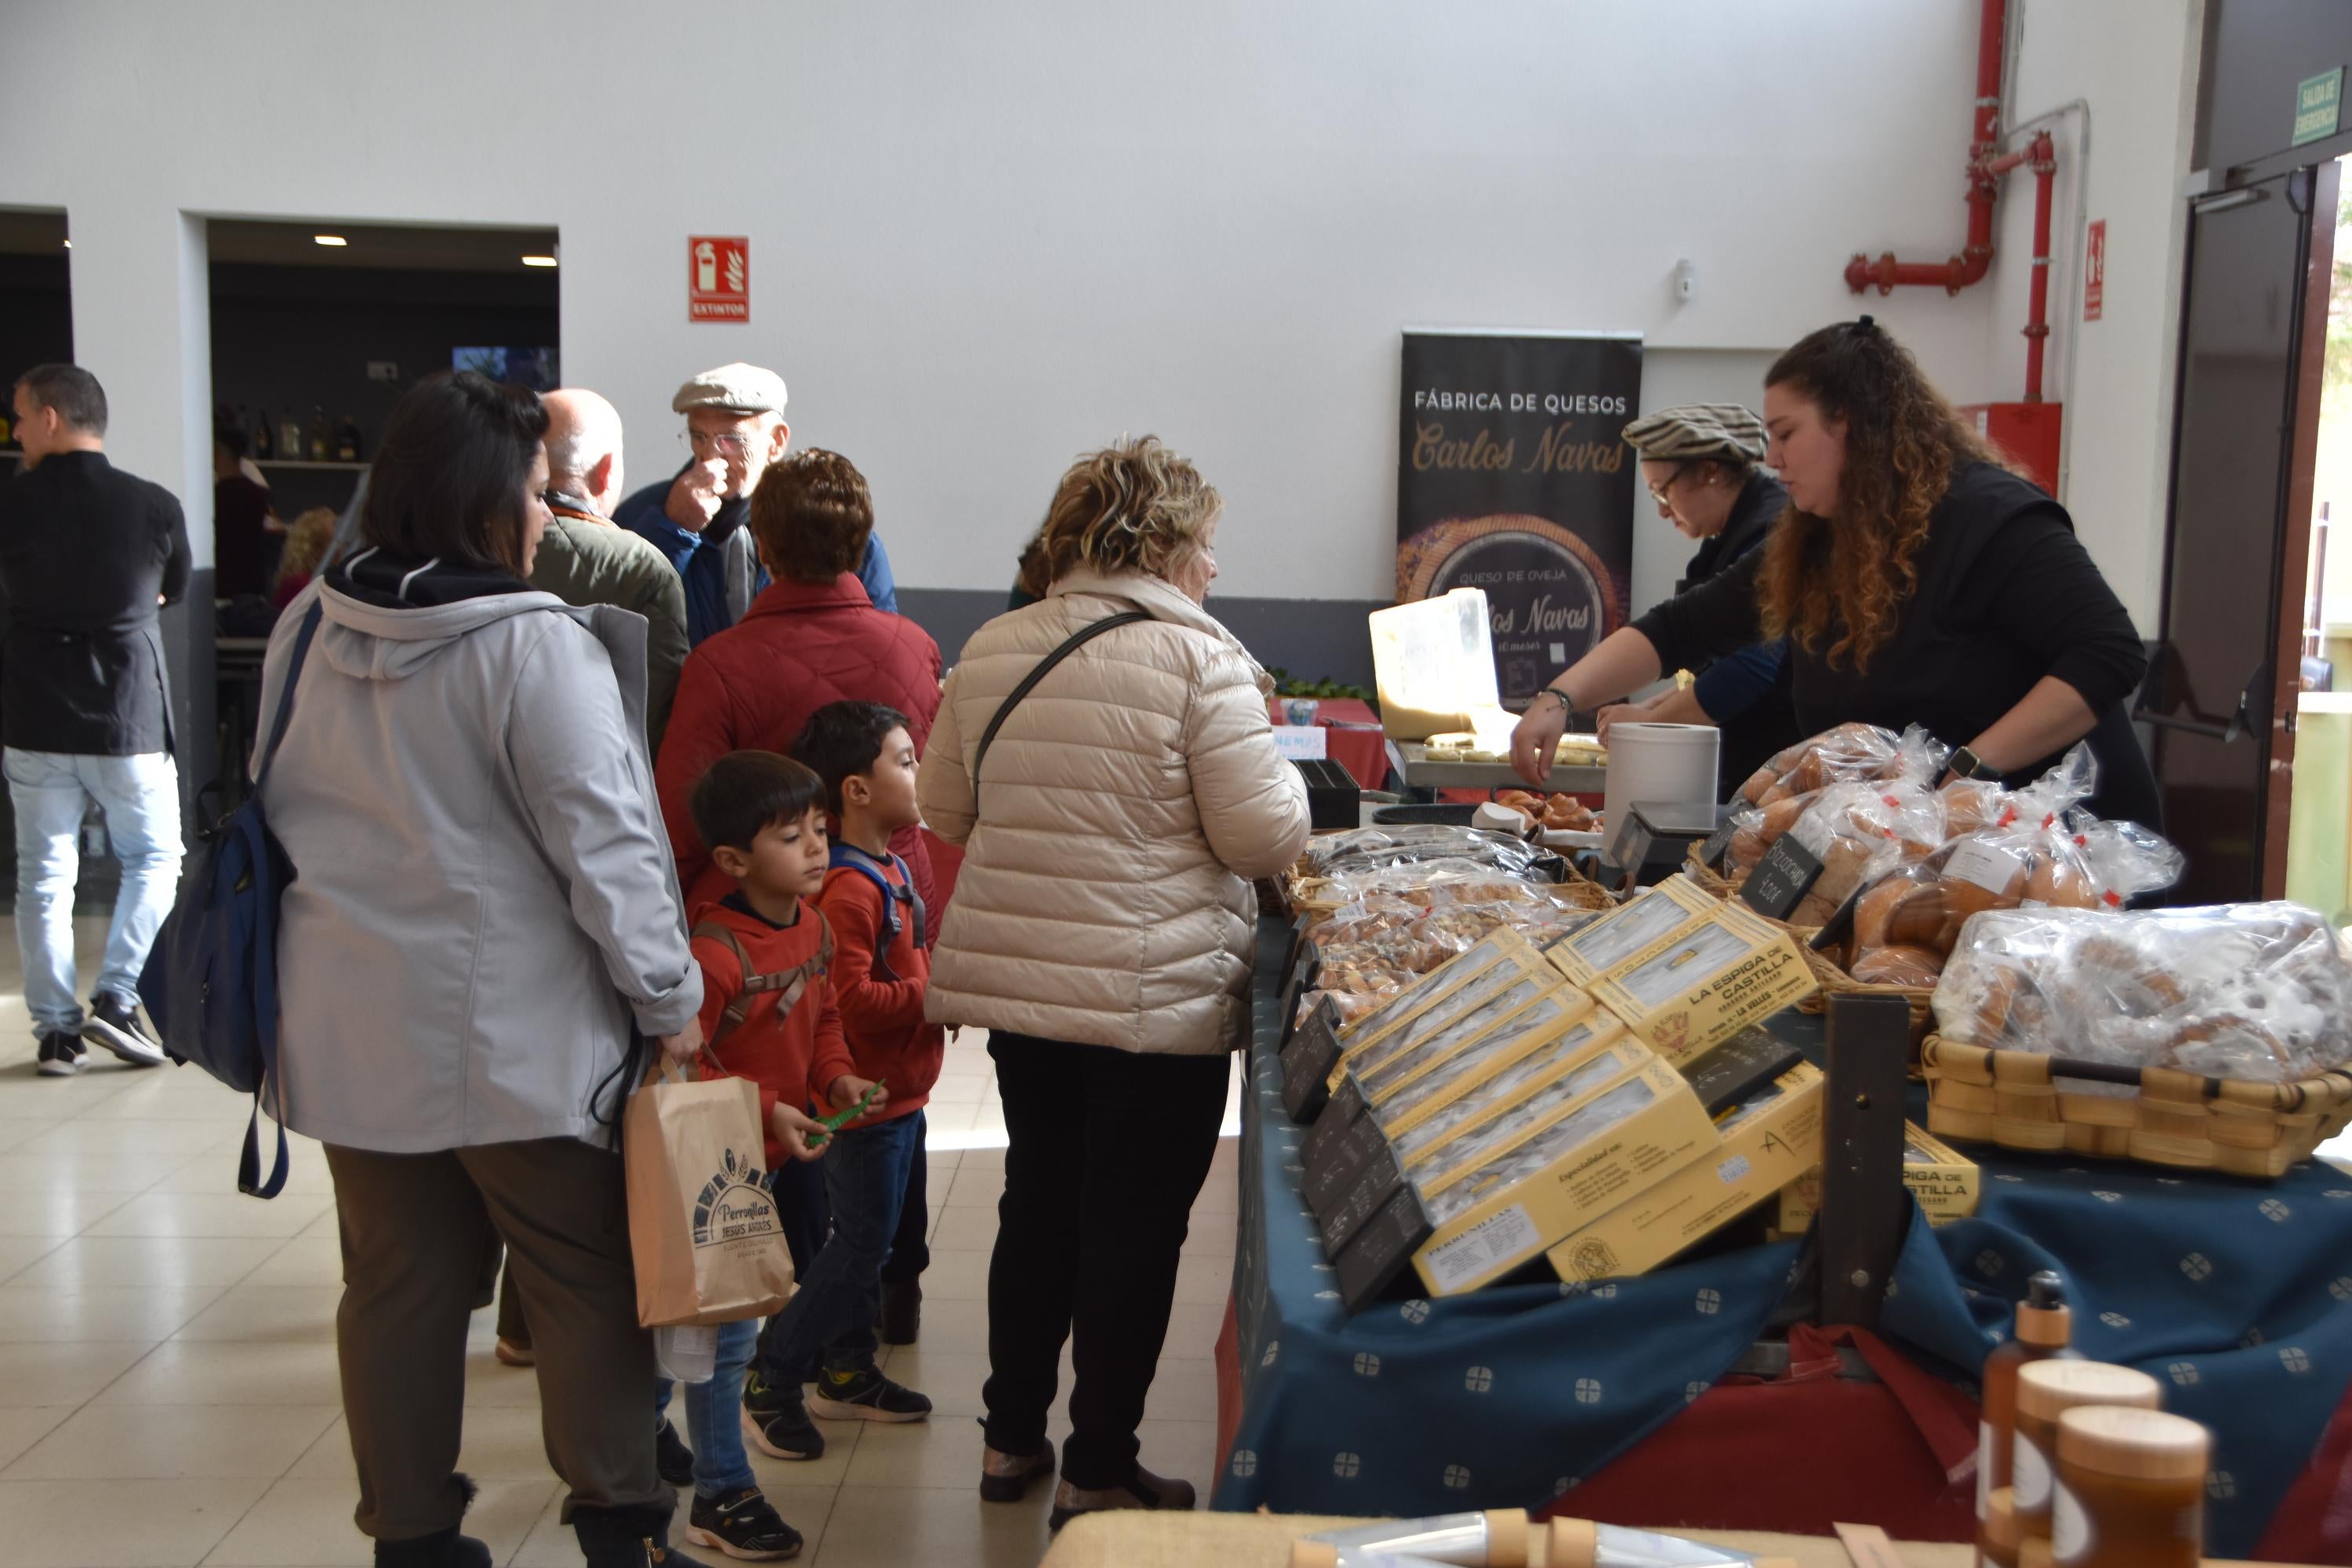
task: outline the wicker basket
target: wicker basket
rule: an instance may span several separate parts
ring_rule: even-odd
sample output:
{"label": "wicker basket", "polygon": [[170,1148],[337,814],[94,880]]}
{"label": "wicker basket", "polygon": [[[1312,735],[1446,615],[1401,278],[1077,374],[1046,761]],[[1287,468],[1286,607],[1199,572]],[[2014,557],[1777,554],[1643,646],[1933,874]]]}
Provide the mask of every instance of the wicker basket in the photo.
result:
{"label": "wicker basket", "polygon": [[1682,869],[1685,875],[1703,891],[1716,898],[1727,900],[1736,892],[1744,877],[1727,878],[1716,870],[1706,866],[1694,857],[1687,857]]}
{"label": "wicker basket", "polygon": [[1810,1014],[1824,1014],[1831,998],[1841,995],[1889,996],[1901,998],[1909,1007],[1908,1058],[1915,1079],[1919,1074],[1923,1045],[1933,1026],[1934,986],[1911,986],[1856,981],[1827,953],[1814,950],[1810,943],[1815,932],[1800,928],[1790,928],[1799,939],[1803,952],[1821,987],[1817,992],[1797,1005],[1800,1011]]}
{"label": "wicker basket", "polygon": [[[2265,1179],[2277,1177],[2352,1121],[2352,1072],[2337,1071],[2289,1085],[2213,1079],[2164,1068],[2130,1069],[2068,1058],[1960,1045],[1930,1034],[1921,1055],[1929,1091],[1928,1131],[1938,1137],[1997,1143],[2002,1147],[2113,1158]],[[2062,1089],[2059,1078],[2120,1084],[2137,1091],[2109,1096]]]}

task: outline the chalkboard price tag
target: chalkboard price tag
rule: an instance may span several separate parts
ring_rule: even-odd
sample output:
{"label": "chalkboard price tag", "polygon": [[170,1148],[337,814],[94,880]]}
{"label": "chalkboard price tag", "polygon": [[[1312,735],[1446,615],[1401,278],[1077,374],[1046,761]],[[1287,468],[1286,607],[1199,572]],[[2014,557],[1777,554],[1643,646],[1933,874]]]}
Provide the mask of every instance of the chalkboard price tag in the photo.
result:
{"label": "chalkboard price tag", "polygon": [[1301,1160],[1310,1172],[1329,1157],[1332,1150],[1344,1140],[1353,1124],[1368,1109],[1360,1087],[1352,1075],[1343,1078],[1301,1144]]}
{"label": "chalkboard price tag", "polygon": [[1378,1157],[1365,1169],[1342,1199],[1318,1214],[1318,1217],[1328,1257],[1335,1258],[1385,1205],[1405,1179],[1391,1152],[1383,1148]]}
{"label": "chalkboard price tag", "polygon": [[1380,1212],[1359,1230],[1351,1242],[1332,1259],[1346,1310],[1353,1314],[1381,1295],[1409,1266],[1413,1254],[1433,1236],[1434,1227],[1410,1182],[1402,1184]]}
{"label": "chalkboard price tag", "polygon": [[1328,995],[1319,1002],[1283,1052],[1285,1108],[1296,1122],[1309,1123],[1319,1114],[1328,1100],[1328,1079],[1342,1052],[1337,1035],[1339,1019],[1336,1005]]}
{"label": "chalkboard price tag", "polygon": [[1314,987],[1319,978],[1320,954],[1318,944],[1302,937],[1295,945],[1293,962],[1277,1004],[1281,1010],[1279,1043],[1286,1047],[1295,1034],[1297,1022],[1297,1004],[1299,997]]}
{"label": "chalkboard price tag", "polygon": [[1740,826],[1737,820],[1727,818],[1700,846],[1696,855],[1700,862],[1711,869],[1720,870],[1729,847]]}
{"label": "chalkboard price tag", "polygon": [[1784,833],[1769,848],[1741,886],[1738,897],[1755,911],[1772,920],[1785,920],[1807,894],[1823,868],[1821,859],[1797,841],[1793,833]]}

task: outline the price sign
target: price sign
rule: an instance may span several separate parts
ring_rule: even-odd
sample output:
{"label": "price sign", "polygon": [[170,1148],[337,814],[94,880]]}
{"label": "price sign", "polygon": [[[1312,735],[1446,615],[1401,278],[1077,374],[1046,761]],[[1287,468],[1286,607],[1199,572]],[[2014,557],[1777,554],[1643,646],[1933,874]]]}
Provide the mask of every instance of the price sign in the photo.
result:
{"label": "price sign", "polygon": [[1301,940],[1297,943],[1295,959],[1279,1001],[1281,1026],[1279,1041],[1286,1048],[1295,1034],[1297,1019],[1297,1003],[1301,995],[1312,989],[1319,975],[1320,950],[1312,941]]}
{"label": "price sign", "polygon": [[1337,1037],[1339,1016],[1336,1005],[1327,995],[1304,1023],[1282,1054],[1285,1081],[1283,1094],[1285,1107],[1295,1121],[1312,1121],[1328,1100],[1328,1078],[1342,1051]]}
{"label": "price sign", "polygon": [[1384,1144],[1376,1159],[1367,1167],[1343,1199],[1318,1217],[1327,1257],[1336,1257],[1384,1206],[1406,1180],[1392,1154]]}
{"label": "price sign", "polygon": [[1700,862],[1711,869],[1720,870],[1731,842],[1738,830],[1739,823],[1727,817],[1700,846],[1697,856]]}
{"label": "price sign", "polygon": [[1785,833],[1776,840],[1743,884],[1738,896],[1753,910],[1772,920],[1785,920],[1810,890],[1823,868],[1822,860],[1798,842],[1793,833]]}
{"label": "price sign", "polygon": [[1360,1086],[1351,1075],[1343,1079],[1301,1145],[1301,1161],[1311,1171],[1320,1163],[1328,1159],[1335,1146],[1343,1140],[1358,1118],[1368,1109]]}
{"label": "price sign", "polygon": [[1382,1209],[1359,1231],[1352,1242],[1333,1259],[1345,1309],[1354,1313],[1374,1300],[1409,1266],[1412,1257],[1435,1231],[1411,1183],[1402,1184]]}

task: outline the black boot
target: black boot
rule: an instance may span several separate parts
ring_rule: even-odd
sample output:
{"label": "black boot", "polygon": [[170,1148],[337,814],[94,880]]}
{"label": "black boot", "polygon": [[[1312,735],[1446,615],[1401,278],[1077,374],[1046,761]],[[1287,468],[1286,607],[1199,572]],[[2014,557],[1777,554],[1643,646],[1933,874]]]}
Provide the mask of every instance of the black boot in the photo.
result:
{"label": "black boot", "polygon": [[878,1336],[882,1343],[894,1346],[912,1345],[918,1342],[922,1299],[919,1279],[901,1281],[886,1279],[882,1281]]}
{"label": "black boot", "polygon": [[579,1509],[574,1510],[573,1526],[588,1568],[707,1568],[702,1563],[666,1547],[671,1510],[653,1508],[622,1509]]}
{"label": "black boot", "polygon": [[[492,1568],[495,1559],[484,1542],[462,1534],[457,1524],[433,1534],[396,1542],[376,1541],[373,1557],[377,1568]],[[463,1493],[463,1507],[469,1508],[478,1489],[471,1479],[460,1473],[453,1479]]]}

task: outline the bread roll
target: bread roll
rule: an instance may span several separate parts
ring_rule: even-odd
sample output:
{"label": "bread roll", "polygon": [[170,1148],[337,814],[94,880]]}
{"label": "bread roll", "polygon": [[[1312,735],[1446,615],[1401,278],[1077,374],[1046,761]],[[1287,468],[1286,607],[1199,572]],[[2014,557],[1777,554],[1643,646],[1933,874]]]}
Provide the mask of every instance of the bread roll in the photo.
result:
{"label": "bread roll", "polygon": [[2037,855],[2035,867],[2028,875],[2023,896],[2028,900],[2057,907],[2089,909],[2097,907],[2100,900],[2088,870],[2068,855]]}
{"label": "bread roll", "polygon": [[1854,980],[1864,983],[1922,987],[1933,987],[1940,977],[1944,959],[1938,953],[1918,947],[1898,945],[1880,948],[1859,958],[1850,972]]}

